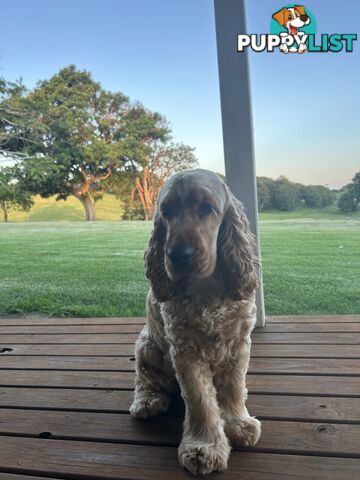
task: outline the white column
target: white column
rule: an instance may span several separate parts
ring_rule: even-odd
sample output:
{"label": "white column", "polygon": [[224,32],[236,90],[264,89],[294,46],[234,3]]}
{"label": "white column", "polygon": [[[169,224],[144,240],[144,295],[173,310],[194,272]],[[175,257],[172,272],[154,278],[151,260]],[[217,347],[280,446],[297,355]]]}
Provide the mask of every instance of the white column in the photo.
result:
{"label": "white column", "polygon": [[[256,178],[254,156],[252,115],[248,57],[246,50],[241,53],[237,53],[237,34],[246,34],[245,0],[214,0],[219,74],[222,120],[225,166],[227,182],[232,191],[245,206],[252,230],[257,239],[257,255],[261,261],[259,235],[256,184]],[[257,326],[265,326],[265,318],[262,275],[257,295]]]}

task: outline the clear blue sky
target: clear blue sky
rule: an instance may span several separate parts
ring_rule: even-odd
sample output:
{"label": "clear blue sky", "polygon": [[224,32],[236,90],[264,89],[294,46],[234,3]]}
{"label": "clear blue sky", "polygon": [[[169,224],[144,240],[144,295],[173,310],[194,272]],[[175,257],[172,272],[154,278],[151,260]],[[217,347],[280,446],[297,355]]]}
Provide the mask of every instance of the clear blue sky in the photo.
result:
{"label": "clear blue sky", "polygon": [[[138,99],[147,107],[165,115],[171,123],[175,139],[193,145],[202,167],[223,172],[223,159],[213,5],[212,0],[14,0],[1,3],[0,56],[0,74],[9,80],[22,77],[26,86],[33,87],[37,80],[47,78],[70,63],[91,71],[106,89],[123,91],[133,99]],[[251,73],[253,96],[257,174],[274,177],[283,174],[298,182],[327,184],[334,187],[348,183],[355,172],[360,170],[360,39],[353,54],[321,54],[289,55],[264,53],[251,55]],[[305,4],[315,15],[320,33],[359,33],[360,5],[359,0],[308,0]],[[250,0],[248,4],[248,31],[255,33],[268,33],[271,15],[284,5],[277,0]]]}

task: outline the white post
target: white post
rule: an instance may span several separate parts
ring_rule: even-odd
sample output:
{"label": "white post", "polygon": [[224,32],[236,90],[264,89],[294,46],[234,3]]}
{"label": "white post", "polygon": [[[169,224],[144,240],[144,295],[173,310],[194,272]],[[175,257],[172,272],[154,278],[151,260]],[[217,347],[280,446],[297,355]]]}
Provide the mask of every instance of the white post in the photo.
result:
{"label": "white post", "polygon": [[[242,201],[245,206],[252,230],[257,239],[257,255],[261,261],[260,250],[256,186],[256,179],[254,155],[251,97],[249,77],[248,56],[246,51],[237,53],[237,34],[246,34],[245,0],[214,0],[219,74],[222,120],[226,178],[229,186],[234,194]],[[257,295],[257,326],[265,326],[265,318],[262,275]]]}

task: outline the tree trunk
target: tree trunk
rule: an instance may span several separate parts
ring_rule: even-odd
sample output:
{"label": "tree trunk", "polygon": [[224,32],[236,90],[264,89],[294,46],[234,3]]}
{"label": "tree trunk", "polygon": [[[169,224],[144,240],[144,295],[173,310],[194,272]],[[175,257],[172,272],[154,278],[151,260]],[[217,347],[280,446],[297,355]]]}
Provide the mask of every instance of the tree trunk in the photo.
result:
{"label": "tree trunk", "polygon": [[8,211],[5,203],[1,202],[0,204],[1,208],[3,211],[3,216],[4,222],[8,222]]}
{"label": "tree trunk", "polygon": [[136,189],[138,193],[143,209],[144,215],[145,220],[152,220],[154,213],[154,194],[153,196],[154,187],[152,183],[153,177],[149,171],[148,168],[144,168],[142,172],[142,178],[136,177]]}
{"label": "tree trunk", "polygon": [[88,195],[82,195],[78,197],[84,208],[86,216],[86,220],[89,221],[95,221],[96,219],[95,204]]}

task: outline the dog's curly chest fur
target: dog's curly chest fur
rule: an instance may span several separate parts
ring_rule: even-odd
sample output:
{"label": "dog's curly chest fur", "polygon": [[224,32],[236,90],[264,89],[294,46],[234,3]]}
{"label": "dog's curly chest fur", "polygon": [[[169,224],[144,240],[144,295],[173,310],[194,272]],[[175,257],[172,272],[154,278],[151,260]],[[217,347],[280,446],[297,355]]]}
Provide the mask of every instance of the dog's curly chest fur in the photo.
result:
{"label": "dog's curly chest fur", "polygon": [[165,302],[160,306],[161,316],[164,323],[165,337],[169,345],[177,355],[196,355],[196,358],[202,357],[214,367],[219,366],[236,358],[239,350],[237,346],[239,342],[251,340],[249,336],[254,326],[255,320],[255,309],[254,298],[249,301],[238,301],[226,300],[216,305],[209,306],[205,305],[195,305],[186,301],[182,302],[181,309],[178,303],[170,302]]}

